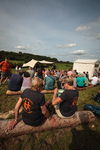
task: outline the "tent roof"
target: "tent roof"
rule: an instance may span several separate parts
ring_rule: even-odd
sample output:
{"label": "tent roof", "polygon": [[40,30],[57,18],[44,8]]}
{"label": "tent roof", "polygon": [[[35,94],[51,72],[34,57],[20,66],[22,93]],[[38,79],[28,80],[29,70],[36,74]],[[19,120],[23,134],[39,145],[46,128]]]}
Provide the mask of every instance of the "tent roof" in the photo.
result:
{"label": "tent roof", "polygon": [[39,63],[46,64],[53,64],[55,62],[51,62],[43,60],[41,61],[39,61]]}
{"label": "tent roof", "polygon": [[23,66],[21,67],[26,67],[31,66],[29,67],[34,67],[35,65],[38,61],[32,59],[32,60],[27,63],[23,64]]}
{"label": "tent roof", "polygon": [[95,59],[78,59],[74,62],[77,63],[87,63],[85,64],[89,63],[87,64],[93,64],[99,61]]}
{"label": "tent roof", "polygon": [[54,62],[44,61],[46,60],[38,61],[37,61],[33,59],[27,63],[23,64],[22,68],[23,67],[28,67],[29,66],[33,68],[34,67],[36,63],[45,64],[49,65],[54,64]]}

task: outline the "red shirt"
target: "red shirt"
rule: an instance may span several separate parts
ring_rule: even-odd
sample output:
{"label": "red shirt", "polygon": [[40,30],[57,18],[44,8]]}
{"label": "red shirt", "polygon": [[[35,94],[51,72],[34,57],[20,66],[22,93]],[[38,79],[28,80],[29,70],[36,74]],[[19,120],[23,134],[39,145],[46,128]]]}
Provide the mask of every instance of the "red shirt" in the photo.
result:
{"label": "red shirt", "polygon": [[2,70],[1,68],[2,72],[8,72],[9,70],[10,67],[11,69],[11,63],[10,62],[2,61],[0,64],[2,66]]}

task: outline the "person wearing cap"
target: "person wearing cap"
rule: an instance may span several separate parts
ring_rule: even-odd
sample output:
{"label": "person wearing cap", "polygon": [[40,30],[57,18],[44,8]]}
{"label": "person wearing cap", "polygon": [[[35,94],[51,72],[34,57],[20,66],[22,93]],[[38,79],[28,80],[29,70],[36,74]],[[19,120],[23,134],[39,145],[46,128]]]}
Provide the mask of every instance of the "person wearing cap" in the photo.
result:
{"label": "person wearing cap", "polygon": [[58,88],[57,88],[54,90],[54,94],[52,100],[52,105],[54,106],[55,110],[59,117],[63,118],[67,118],[72,117],[75,115],[76,107],[77,102],[79,95],[78,91],[76,87],[73,87],[73,77],[69,76],[67,76],[62,79],[62,84],[63,84],[65,89],[63,93],[58,97],[57,98]]}
{"label": "person wearing cap", "polygon": [[44,123],[44,122],[46,119],[47,118],[50,122],[52,126],[55,126],[56,124],[56,119],[50,115],[50,114],[47,108],[47,103],[45,103],[45,98],[43,93],[40,93],[43,88],[43,80],[37,77],[36,77],[32,79],[31,84],[31,88],[29,89],[24,90],[19,99],[15,107],[15,118],[14,120],[10,122],[8,129],[8,130],[12,130],[17,123],[18,123],[19,119],[18,120],[19,109],[21,105],[23,105],[23,109],[22,114],[23,122],[28,125],[33,126],[39,126]]}

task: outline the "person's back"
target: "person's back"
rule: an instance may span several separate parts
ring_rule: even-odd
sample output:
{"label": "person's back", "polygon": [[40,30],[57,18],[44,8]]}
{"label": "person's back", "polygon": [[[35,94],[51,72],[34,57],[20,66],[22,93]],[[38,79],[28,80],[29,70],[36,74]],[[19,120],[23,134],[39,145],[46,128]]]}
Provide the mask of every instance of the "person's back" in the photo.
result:
{"label": "person's back", "polygon": [[88,85],[88,79],[85,75],[84,78],[86,82],[84,85],[86,88]]}
{"label": "person's back", "polygon": [[8,85],[8,90],[13,91],[19,91],[22,85],[23,79],[23,77],[19,74],[12,74],[11,77],[10,81]]}
{"label": "person's back", "polygon": [[23,92],[25,89],[30,88],[31,78],[29,73],[28,72],[24,72],[23,83],[22,81],[21,91]]}
{"label": "person's back", "polygon": [[[47,90],[53,90],[53,87],[55,83],[55,78],[49,74],[48,73],[46,78],[45,76],[45,85],[44,89]],[[48,72],[49,72],[49,71],[48,70]]]}
{"label": "person's back", "polygon": [[84,86],[85,79],[82,77],[78,77],[76,78],[77,86],[82,87]]}
{"label": "person's back", "polygon": [[98,77],[94,76],[91,78],[91,81],[92,85],[97,85],[98,83],[98,79],[99,81]]}

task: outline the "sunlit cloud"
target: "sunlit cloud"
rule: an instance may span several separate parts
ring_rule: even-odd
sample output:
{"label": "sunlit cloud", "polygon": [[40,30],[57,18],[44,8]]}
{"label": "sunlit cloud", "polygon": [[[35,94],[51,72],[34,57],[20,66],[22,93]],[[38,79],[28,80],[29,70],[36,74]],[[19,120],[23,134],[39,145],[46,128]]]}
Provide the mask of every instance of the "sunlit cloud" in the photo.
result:
{"label": "sunlit cloud", "polygon": [[78,51],[71,52],[71,54],[78,55],[83,55],[87,53],[86,50],[76,50]]}
{"label": "sunlit cloud", "polygon": [[91,30],[93,28],[90,26],[81,25],[79,26],[74,30],[77,31],[84,31]]}
{"label": "sunlit cloud", "polygon": [[70,43],[72,44],[61,45],[57,45],[54,47],[63,48],[67,48],[76,46],[76,43]]}
{"label": "sunlit cloud", "polygon": [[14,47],[17,49],[26,50],[25,46],[16,46],[18,47]]}
{"label": "sunlit cloud", "polygon": [[96,36],[96,40],[100,40],[100,34],[99,32]]}

